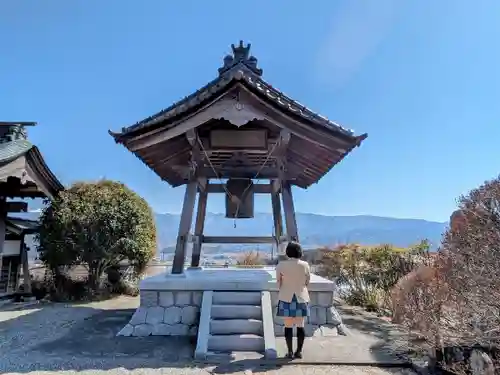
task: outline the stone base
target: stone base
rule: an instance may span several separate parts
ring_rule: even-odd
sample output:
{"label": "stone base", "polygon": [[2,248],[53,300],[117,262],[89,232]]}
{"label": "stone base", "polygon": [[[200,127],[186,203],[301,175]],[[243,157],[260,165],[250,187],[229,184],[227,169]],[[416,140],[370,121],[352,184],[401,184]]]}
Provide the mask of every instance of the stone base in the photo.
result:
{"label": "stone base", "polygon": [[[315,336],[334,336],[338,334],[344,335],[341,325],[342,325],[342,320],[339,314],[333,305],[333,298],[334,292],[316,291],[309,290],[310,298],[310,316],[306,320],[305,330],[308,337]],[[284,334],[284,327],[283,318],[274,315],[275,333],[276,337],[282,337]],[[271,298],[274,314],[276,314],[278,299],[278,291],[274,292],[271,292]]]}
{"label": "stone base", "polygon": [[140,307],[136,310],[129,323],[117,334],[120,336],[147,336],[151,335],[168,336],[196,336],[198,327],[201,302],[203,291],[156,291],[144,290],[140,292]]}
{"label": "stone base", "polygon": [[[172,336],[197,336],[202,299],[204,291],[230,291],[234,292],[253,291],[270,291],[273,314],[275,315],[278,297],[275,270],[272,266],[259,269],[232,268],[187,270],[181,275],[173,275],[165,273],[147,278],[140,282],[140,306],[134,314],[129,323],[117,334],[124,336],[147,336],[151,335]],[[336,331],[331,328],[340,327],[339,334],[341,334],[342,323],[341,318],[333,305],[335,286],[334,282],[313,274],[309,286],[311,312],[306,329],[306,335],[311,336],[320,334],[331,336]],[[283,336],[283,322],[281,318],[274,316],[275,336]]]}

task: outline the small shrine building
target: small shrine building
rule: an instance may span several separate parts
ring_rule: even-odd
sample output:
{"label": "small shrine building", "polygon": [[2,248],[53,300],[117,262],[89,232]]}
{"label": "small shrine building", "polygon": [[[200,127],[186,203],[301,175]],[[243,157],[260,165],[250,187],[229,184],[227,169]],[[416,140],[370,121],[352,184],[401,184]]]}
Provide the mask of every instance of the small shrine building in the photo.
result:
{"label": "small shrine building", "polygon": [[27,248],[24,242],[24,237],[35,233],[37,229],[37,222],[11,216],[13,213],[28,212],[28,203],[24,200],[28,198],[54,198],[64,187],[47,166],[38,148],[29,141],[27,135],[27,127],[37,125],[32,122],[0,122],[0,299],[17,292],[21,284],[19,277],[22,267],[24,278],[24,292],[29,294],[31,290],[29,272]]}
{"label": "small shrine building", "polygon": [[[119,132],[109,132],[115,141],[128,149],[162,179],[174,187],[186,185],[172,271],[149,277],[140,282],[140,305],[129,322],[118,334],[124,336],[197,336],[195,357],[202,359],[213,352],[253,351],[262,353],[269,358],[276,358],[276,337],[283,335],[283,321],[276,317],[277,289],[275,270],[271,267],[244,269],[231,267],[215,269],[199,267],[203,243],[271,243],[282,249],[287,242],[300,240],[295,215],[292,187],[305,189],[316,183],[365,139],[367,134],[359,135],[316,113],[266,82],[256,58],[250,55],[250,45],[240,44],[232,47],[232,54],[225,57],[216,78],[198,90],[163,110]],[[226,218],[249,219],[254,217],[254,194],[268,194],[272,205],[274,234],[268,237],[246,236],[211,236],[204,233],[208,194],[224,194],[226,199]],[[309,336],[332,327],[342,334],[342,321],[333,304],[335,283],[313,274],[309,286],[312,314],[305,331]],[[186,248],[189,242],[194,243],[190,266],[185,268]],[[199,204],[195,213],[196,197]]]}
{"label": "small shrine building", "polygon": [[[216,78],[195,92],[161,111],[119,132],[110,132],[116,142],[123,145],[159,176],[173,187],[186,185],[186,190],[172,271],[176,275],[183,272],[187,241],[193,241],[191,268],[199,267],[202,243],[276,243],[277,247],[288,241],[299,241],[291,187],[307,188],[316,183],[365,139],[367,134],[359,135],[322,116],[281,92],[263,79],[263,72],[254,56],[250,55],[250,46],[240,42],[238,46],[232,45],[232,55],[226,56]],[[214,237],[204,235],[204,222],[208,193],[224,193],[226,197],[226,218],[253,218],[253,194],[270,194],[274,219],[274,232],[272,237]],[[190,232],[197,193],[199,197],[194,233]],[[255,180],[268,182],[258,185]]]}

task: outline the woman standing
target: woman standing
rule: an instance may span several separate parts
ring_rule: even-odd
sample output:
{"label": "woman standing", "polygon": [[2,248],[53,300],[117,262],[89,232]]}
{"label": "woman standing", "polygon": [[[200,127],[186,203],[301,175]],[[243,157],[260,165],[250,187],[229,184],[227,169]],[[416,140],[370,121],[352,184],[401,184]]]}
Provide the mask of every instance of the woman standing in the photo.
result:
{"label": "woman standing", "polygon": [[[309,295],[307,287],[310,280],[310,268],[307,262],[300,260],[303,252],[300,244],[293,242],[289,242],[286,248],[286,256],[289,258],[280,262],[276,268],[278,289],[279,288],[277,312],[277,316],[283,317],[285,328],[285,338],[288,352],[286,358],[302,358],[302,352],[305,335],[304,326],[305,322],[305,318],[309,316]],[[293,327],[296,326],[297,332],[297,350],[293,353]]]}

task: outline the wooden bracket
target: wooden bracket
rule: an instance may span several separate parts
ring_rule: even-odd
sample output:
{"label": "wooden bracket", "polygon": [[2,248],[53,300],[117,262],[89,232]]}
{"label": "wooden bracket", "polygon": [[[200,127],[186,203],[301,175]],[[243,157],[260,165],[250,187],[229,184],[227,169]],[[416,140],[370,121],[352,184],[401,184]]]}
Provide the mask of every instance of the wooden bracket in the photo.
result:
{"label": "wooden bracket", "polygon": [[186,132],[186,137],[188,141],[191,146],[195,146],[197,143],[197,133],[195,129],[191,129]]}
{"label": "wooden bracket", "polygon": [[5,208],[6,212],[17,213],[23,212],[27,212],[28,210],[28,205],[26,202],[22,202],[16,201],[18,202],[6,202],[5,204]]}

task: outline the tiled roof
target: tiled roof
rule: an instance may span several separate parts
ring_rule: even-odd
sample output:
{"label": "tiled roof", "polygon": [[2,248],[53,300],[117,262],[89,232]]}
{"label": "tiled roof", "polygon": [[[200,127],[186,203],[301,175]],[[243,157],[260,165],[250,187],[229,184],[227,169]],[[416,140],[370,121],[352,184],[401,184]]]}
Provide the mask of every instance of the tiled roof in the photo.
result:
{"label": "tiled roof", "polygon": [[22,139],[17,139],[12,141],[0,143],[0,163],[4,163],[16,158],[24,154],[30,150],[33,146],[29,141]]}
{"label": "tiled roof", "polygon": [[22,218],[16,217],[9,217],[11,216],[7,217],[7,221],[9,222],[20,229],[25,230],[30,230],[38,228],[39,224],[38,222],[39,221]]}
{"label": "tiled roof", "polygon": [[[31,168],[32,172],[36,174],[38,178],[46,182],[51,187],[51,194],[55,194],[65,188],[62,185],[50,170],[46,164],[38,148],[28,141],[26,126],[32,126],[36,123],[18,122],[4,122],[0,121],[0,162],[2,170],[2,176],[8,178],[13,171],[9,166],[15,160],[22,156],[25,156],[25,161]],[[19,172],[19,165],[17,169]]]}
{"label": "tiled roof", "polygon": [[224,66],[219,69],[219,76],[215,79],[197,91],[175,103],[154,115],[147,118],[129,127],[122,128],[121,133],[116,133],[110,132],[115,138],[119,138],[154,125],[168,120],[174,117],[182,114],[199,105],[222,91],[232,83],[238,81],[274,102],[278,106],[304,119],[338,132],[348,136],[353,136],[354,132],[314,112],[305,106],[286,95],[272,86],[261,78],[262,70],[257,67],[257,59],[249,54],[250,45],[244,47],[242,41],[238,47],[232,46],[233,50],[233,56],[229,55],[224,59]]}

